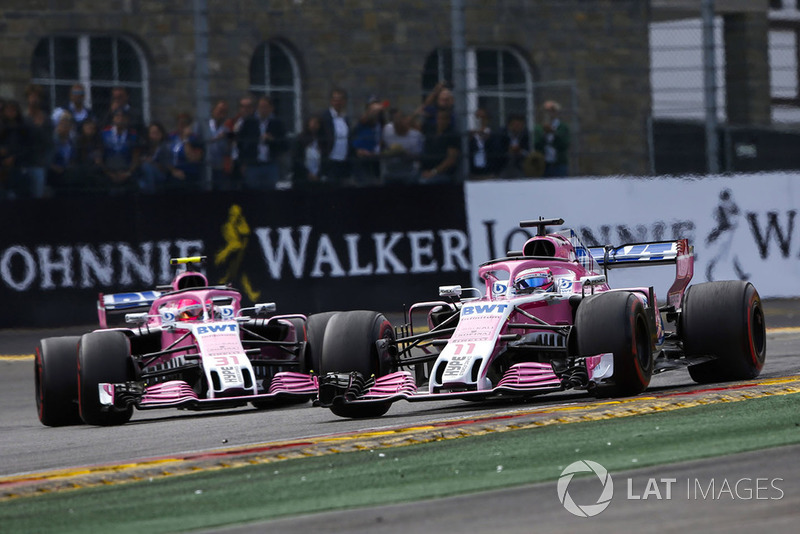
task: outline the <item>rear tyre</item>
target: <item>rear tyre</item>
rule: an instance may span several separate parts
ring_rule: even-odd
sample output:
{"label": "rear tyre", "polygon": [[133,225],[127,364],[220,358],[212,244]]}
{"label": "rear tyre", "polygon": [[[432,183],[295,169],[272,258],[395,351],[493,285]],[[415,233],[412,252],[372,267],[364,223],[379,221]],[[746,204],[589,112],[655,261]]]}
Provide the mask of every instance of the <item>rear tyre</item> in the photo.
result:
{"label": "rear tyre", "polygon": [[79,336],[48,338],[40,340],[35,353],[35,389],[37,410],[39,419],[44,425],[54,427],[80,424],[81,420],[77,403],[78,393],[77,367]]}
{"label": "rear tyre", "polygon": [[[312,334],[315,339],[320,339],[320,345],[313,344],[321,347],[321,340],[324,336],[324,332],[328,319],[337,312],[327,312],[322,314],[312,315],[306,320],[292,318],[287,320],[294,326],[297,341],[305,342],[304,352],[299,355],[299,367],[298,372],[308,374],[319,371],[319,358],[312,348],[311,338]],[[274,398],[267,400],[254,401],[250,403],[257,409],[262,410],[275,408],[284,406],[304,404],[313,398],[298,396],[281,398]]]}
{"label": "rear tyre", "polygon": [[[388,340],[391,344],[394,340],[394,330],[383,314],[370,311],[349,311],[336,314],[329,318],[322,345],[321,366],[321,373],[326,374],[331,372],[342,373],[359,372],[364,378],[384,376],[395,370],[389,353],[385,348],[379,349],[376,343],[380,339]],[[331,411],[338,416],[352,418],[365,418],[378,417],[385,414],[391,406],[390,401],[371,404],[337,405],[331,406]]]}
{"label": "rear tyre", "polygon": [[751,283],[740,281],[721,281],[693,285],[687,289],[683,303],[680,324],[680,331],[686,356],[716,356],[714,360],[688,367],[691,378],[698,383],[732,380],[745,380],[757,377],[764,365],[766,353],[766,330],[763,310],[759,294]]}
{"label": "rear tyre", "polygon": [[125,410],[107,409],[100,404],[98,387],[99,383],[123,383],[134,379],[129,340],[124,333],[117,331],[99,331],[86,334],[81,337],[78,355],[78,384],[80,417],[86,423],[91,425],[106,426],[121,425],[129,421],[132,415],[133,407],[129,405]]}
{"label": "rear tyre", "polygon": [[632,293],[623,291],[612,291],[585,298],[578,307],[575,321],[579,354],[586,356],[613,352],[614,369],[612,386],[598,385],[594,392],[598,396],[631,396],[643,392],[649,384],[654,367],[652,342],[649,325],[642,301]]}

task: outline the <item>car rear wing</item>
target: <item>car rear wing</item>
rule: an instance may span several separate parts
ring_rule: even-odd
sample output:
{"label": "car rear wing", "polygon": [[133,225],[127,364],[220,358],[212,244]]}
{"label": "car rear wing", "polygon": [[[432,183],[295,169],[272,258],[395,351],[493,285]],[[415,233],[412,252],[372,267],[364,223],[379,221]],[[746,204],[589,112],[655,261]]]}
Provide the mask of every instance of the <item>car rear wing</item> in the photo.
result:
{"label": "car rear wing", "polygon": [[147,291],[111,294],[100,294],[97,302],[99,323],[101,328],[108,328],[110,317],[123,315],[129,313],[149,311],[150,307],[155,300],[161,296],[161,292],[152,290]]}
{"label": "car rear wing", "polygon": [[641,266],[645,263],[652,264],[671,264],[676,262],[679,254],[678,241],[662,241],[660,242],[653,242],[630,244],[614,247],[610,246],[589,248],[590,252],[599,265],[603,266],[607,269],[622,267],[628,267]]}
{"label": "car rear wing", "polygon": [[675,281],[668,292],[667,304],[674,309],[680,309],[684,292],[693,276],[693,247],[689,245],[687,239],[672,241],[661,241],[627,244],[615,247],[611,246],[589,248],[590,253],[606,273],[609,269],[670,264],[676,264],[676,274]]}

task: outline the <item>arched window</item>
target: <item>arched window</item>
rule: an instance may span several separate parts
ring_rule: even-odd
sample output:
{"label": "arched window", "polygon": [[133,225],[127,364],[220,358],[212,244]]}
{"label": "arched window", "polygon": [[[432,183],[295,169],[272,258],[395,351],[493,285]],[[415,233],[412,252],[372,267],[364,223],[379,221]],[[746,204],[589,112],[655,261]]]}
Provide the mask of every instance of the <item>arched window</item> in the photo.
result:
{"label": "arched window", "polygon": [[150,104],[148,86],[148,70],[144,55],[136,44],[124,37],[88,35],[72,35],[68,36],[51,36],[43,38],[34,50],[32,61],[32,83],[43,86],[48,94],[51,108],[65,106],[69,101],[69,90],[74,83],[82,83],[87,90],[86,103],[98,118],[104,117],[109,108],[112,88],[116,86],[126,87],[132,107],[141,111],[143,120],[148,123]]}
{"label": "arched window", "polygon": [[250,66],[250,91],[255,94],[266,94],[271,97],[278,117],[283,121],[288,133],[299,133],[302,127],[301,110],[301,88],[298,64],[290,50],[282,44],[277,42],[267,42],[258,46],[253,55]]}
{"label": "arched window", "polygon": [[[502,126],[510,113],[520,113],[527,117],[529,129],[534,124],[533,80],[529,66],[519,54],[511,48],[502,47],[498,48],[467,48],[466,80],[467,84],[467,111],[471,122],[477,108],[482,108],[488,111],[494,126]],[[423,92],[427,93],[441,80],[453,81],[452,55],[450,48],[441,48],[432,52],[428,57],[424,67],[422,85]]]}

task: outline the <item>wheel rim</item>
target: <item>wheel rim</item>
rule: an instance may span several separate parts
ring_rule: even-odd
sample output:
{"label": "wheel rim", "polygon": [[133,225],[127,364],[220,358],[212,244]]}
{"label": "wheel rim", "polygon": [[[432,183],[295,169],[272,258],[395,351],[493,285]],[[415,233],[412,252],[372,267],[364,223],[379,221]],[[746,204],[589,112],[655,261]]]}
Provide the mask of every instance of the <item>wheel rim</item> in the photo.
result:
{"label": "wheel rim", "polygon": [[636,356],[640,368],[646,373],[650,368],[651,360],[650,342],[647,335],[647,329],[643,317],[638,317],[636,324]]}
{"label": "wheel rim", "polygon": [[[376,349],[375,354],[375,358],[373,364],[373,368],[377,371],[376,374],[382,376],[396,371],[393,365],[390,365],[388,369],[382,369],[382,363],[380,355]],[[395,337],[393,327],[387,321],[381,323],[381,327],[382,331],[379,339],[388,341],[391,344]]]}
{"label": "wheel rim", "polygon": [[763,312],[760,306],[757,304],[752,307],[750,315],[750,324],[749,332],[751,349],[754,363],[757,365],[763,364],[765,353],[766,339],[765,324]]}

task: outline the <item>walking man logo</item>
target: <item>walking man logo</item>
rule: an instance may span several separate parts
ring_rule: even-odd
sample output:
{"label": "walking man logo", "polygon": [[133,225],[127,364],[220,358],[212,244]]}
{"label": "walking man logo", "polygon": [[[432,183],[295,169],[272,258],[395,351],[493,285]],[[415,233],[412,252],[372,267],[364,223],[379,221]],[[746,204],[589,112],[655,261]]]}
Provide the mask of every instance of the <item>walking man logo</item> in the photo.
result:
{"label": "walking man logo", "polygon": [[254,303],[260,296],[260,292],[255,289],[248,276],[242,269],[251,231],[249,226],[243,214],[242,208],[235,204],[230,206],[228,218],[222,227],[222,235],[225,241],[225,246],[216,253],[214,260],[215,266],[223,266],[226,274],[219,280],[219,284],[239,283],[245,295]]}
{"label": "walking man logo", "polygon": [[[598,463],[588,460],[580,460],[569,465],[563,470],[557,483],[557,493],[560,501],[567,511],[579,517],[593,517],[604,511],[611,502],[613,495],[613,482],[611,476],[603,466]],[[573,477],[577,473],[594,473],[602,484],[602,491],[595,504],[578,505],[570,495],[568,489]]]}

